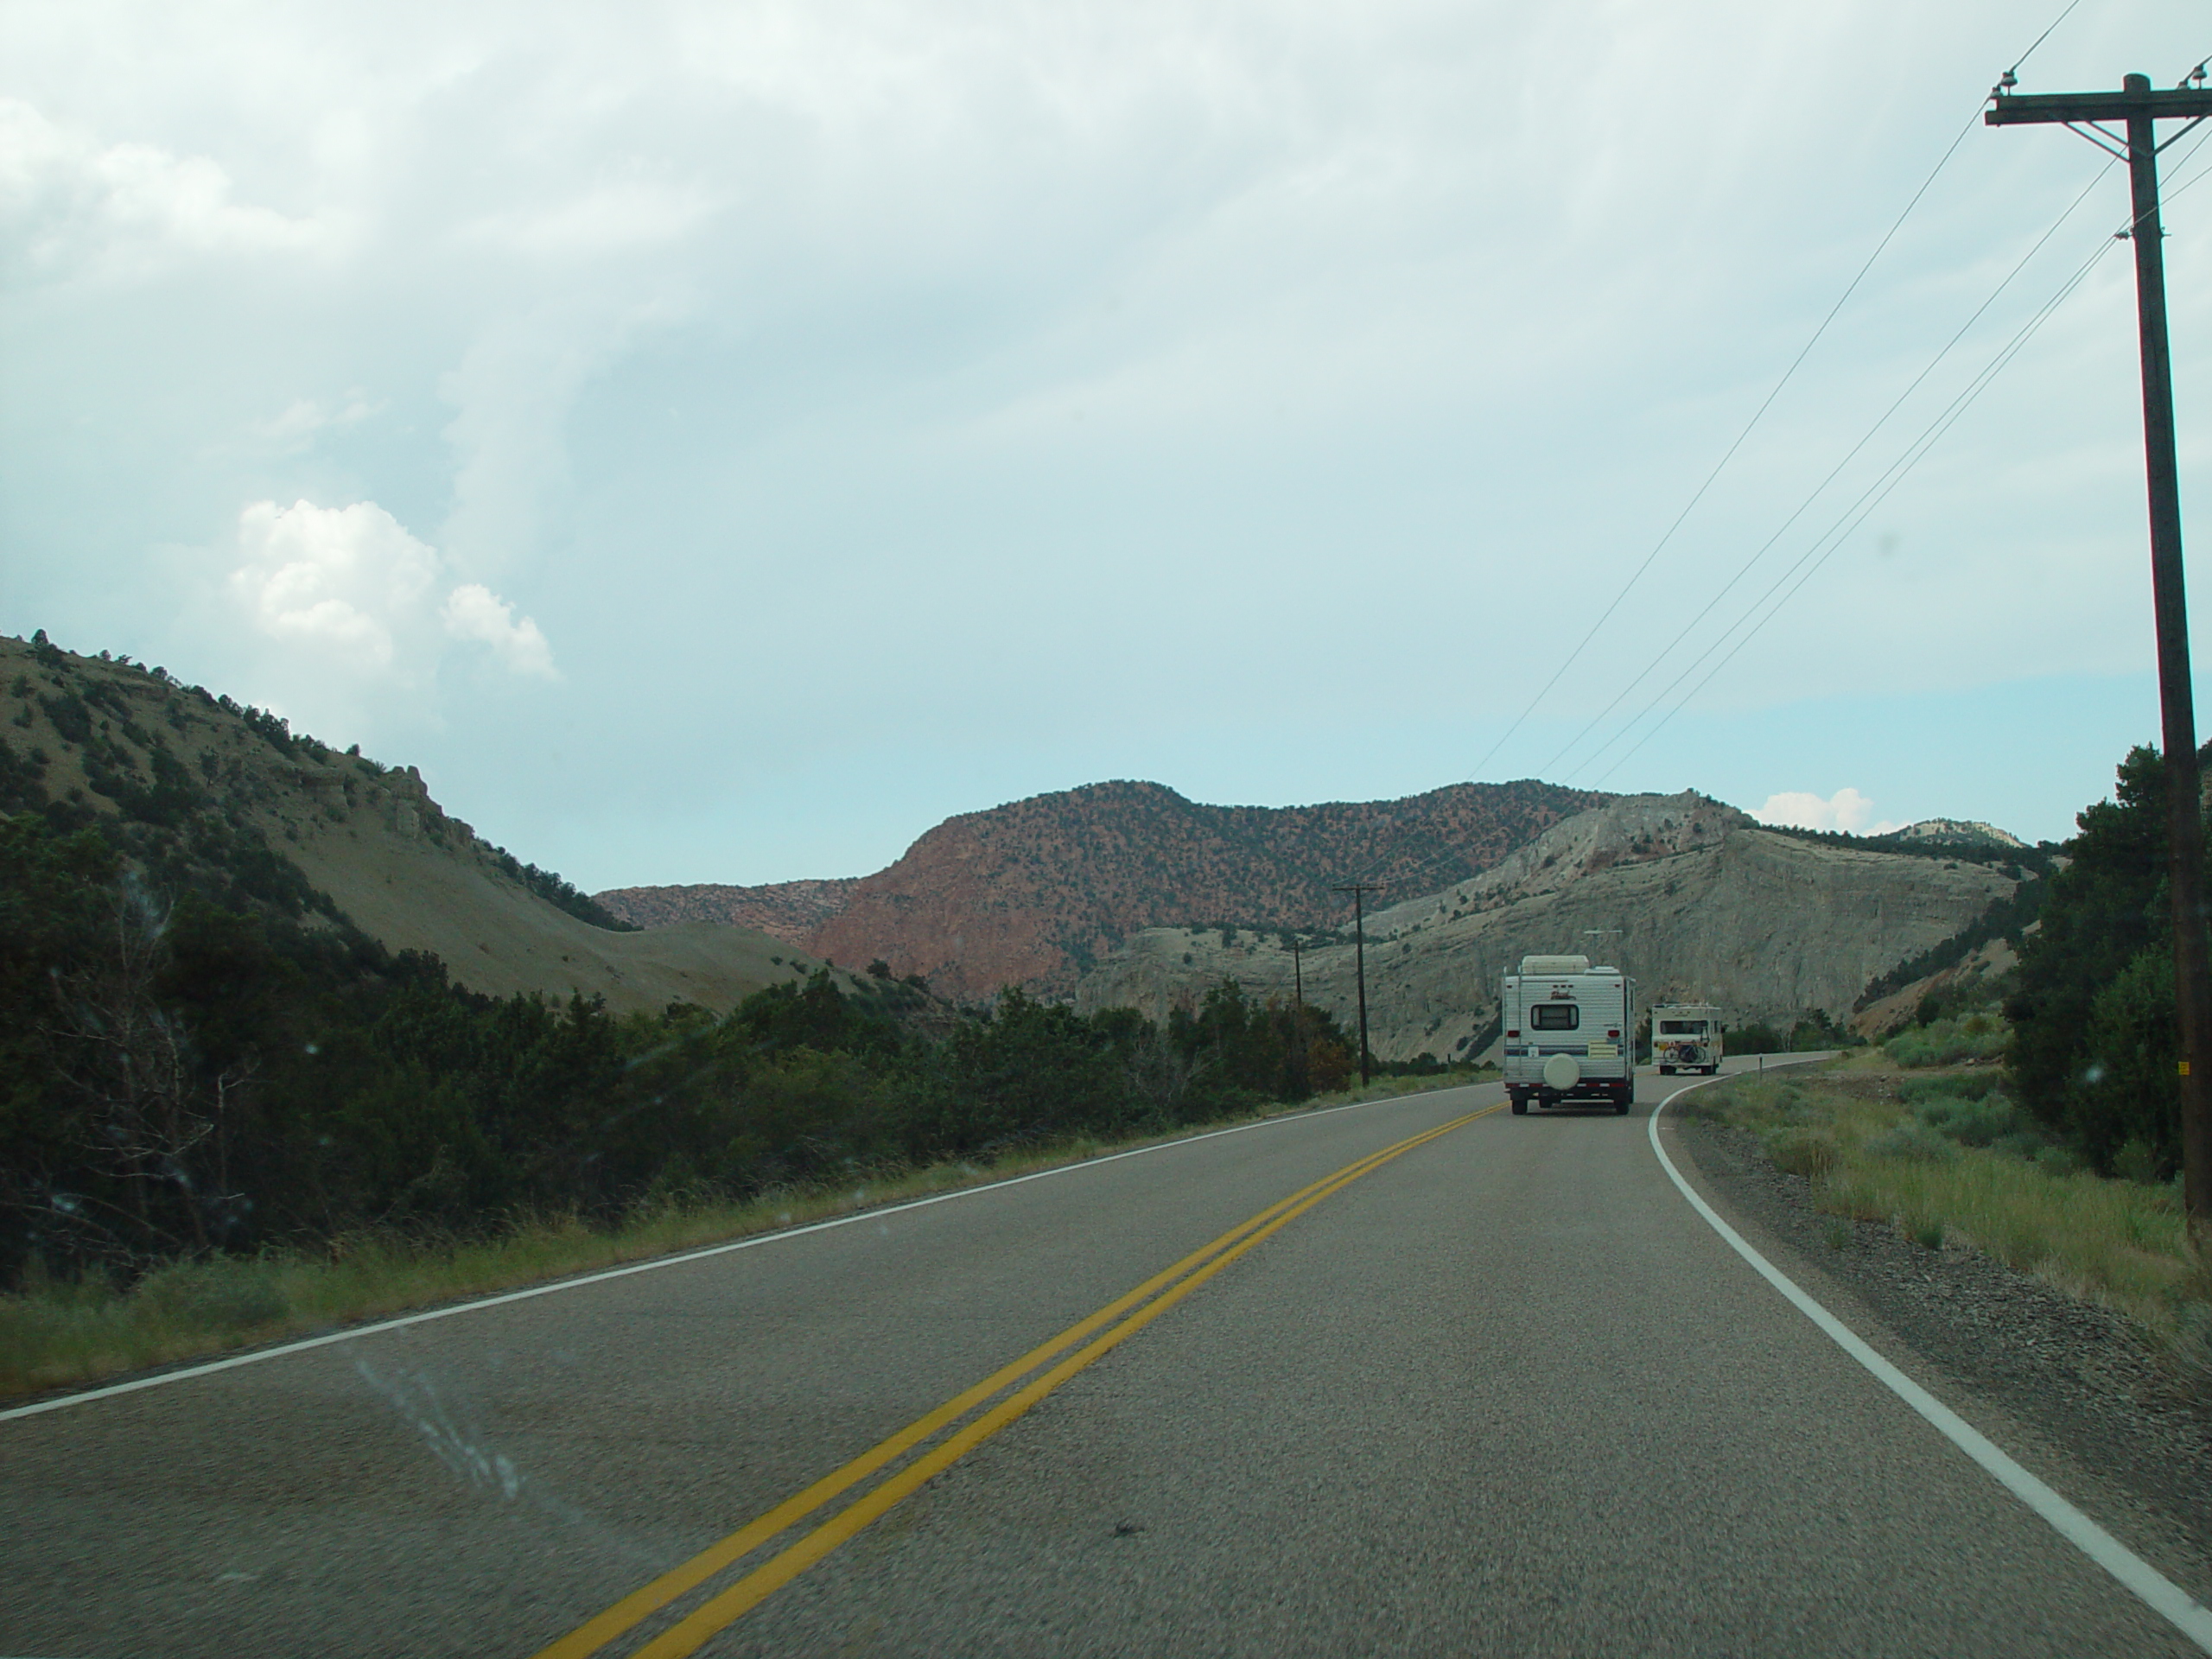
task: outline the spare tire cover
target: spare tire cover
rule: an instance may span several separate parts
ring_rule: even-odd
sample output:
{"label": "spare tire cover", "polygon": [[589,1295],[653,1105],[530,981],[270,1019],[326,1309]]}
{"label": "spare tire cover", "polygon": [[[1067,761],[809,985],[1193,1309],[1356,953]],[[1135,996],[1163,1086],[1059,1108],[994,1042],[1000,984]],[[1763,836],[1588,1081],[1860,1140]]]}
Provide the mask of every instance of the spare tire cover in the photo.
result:
{"label": "spare tire cover", "polygon": [[1545,1084],[1554,1090],[1565,1090],[1577,1084],[1581,1079],[1581,1069],[1577,1060],[1570,1055],[1556,1054],[1547,1059],[1542,1069],[1542,1077]]}

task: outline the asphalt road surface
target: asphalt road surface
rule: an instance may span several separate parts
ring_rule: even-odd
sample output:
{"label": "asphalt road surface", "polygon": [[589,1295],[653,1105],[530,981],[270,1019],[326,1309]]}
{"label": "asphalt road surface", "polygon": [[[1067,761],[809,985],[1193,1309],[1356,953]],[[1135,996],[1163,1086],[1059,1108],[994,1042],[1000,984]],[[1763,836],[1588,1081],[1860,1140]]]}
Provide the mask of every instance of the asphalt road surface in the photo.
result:
{"label": "asphalt road surface", "polygon": [[1676,1081],[1646,1077],[1637,1111],[1505,1115],[1495,1084],[1297,1117],[694,1260],[0,1422],[0,1654],[86,1659],[258,1655],[1247,1654],[2152,1655],[2199,1651],[1903,1404],[1752,1271],[1687,1204],[1654,1159],[1644,1118]]}

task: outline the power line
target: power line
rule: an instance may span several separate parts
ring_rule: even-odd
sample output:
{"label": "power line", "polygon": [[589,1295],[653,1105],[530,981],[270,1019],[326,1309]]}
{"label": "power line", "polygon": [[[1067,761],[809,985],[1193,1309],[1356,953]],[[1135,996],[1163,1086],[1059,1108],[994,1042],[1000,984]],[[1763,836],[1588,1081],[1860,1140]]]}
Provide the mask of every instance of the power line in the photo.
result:
{"label": "power line", "polygon": [[[1709,649],[1715,651],[1764,607],[1776,592],[1819,553],[1814,566],[1693,686],[1689,693],[1605,770],[1592,786],[1600,786],[1674,718],[1809,580],[1875,507],[1894,490],[2065,300],[2074,293],[2116,240],[2133,233],[2136,223],[2132,217],[2113,238],[2103,240],[1951,404],[1790,567],[1736,619]],[[1694,659],[1583,764],[1589,766],[1668,699],[1703,659]],[[2169,202],[2212,175],[2212,164],[2165,194]],[[2180,165],[2186,165],[2212,137],[2209,132],[2184,154]]]}
{"label": "power line", "polygon": [[[1630,575],[1573,652],[1560,664],[1551,677],[1523,708],[1506,729],[1471,770],[1470,779],[1478,779],[1491,762],[1549,693],[1571,666],[1586,649],[1599,631],[1617,611],[1632,588],[1656,560],[1662,550],[1667,546],[1687,518],[1708,492],[1732,460],[1787,385],[1810,353],[1813,348],[1823,336],[1838,315],[1862,283],[1875,264],[1896,236],[1963,143],[1967,136],[1979,121],[1985,99],[1977,104],[1974,113],[1956,135],[1919,186],[1854,276],[1841,295],[1824,317],[1766,397],[1745,424],[1682,509],[1636,569]],[[2007,74],[2012,76],[2032,55],[2081,3],[2081,0],[2069,0],[2069,3],[2065,5],[2050,24],[2036,38],[2014,62]],[[1381,873],[1389,863],[1412,837],[1411,830],[1403,830],[1383,851],[1370,860],[1363,872],[1363,877]],[[1452,855],[1440,852],[1418,865],[1411,876],[1403,879],[1416,879],[1444,863]],[[1656,661],[1622,690],[1624,696],[1645,677],[1657,665]],[[1866,440],[1862,440],[1861,444],[1854,448],[1836,470],[1840,472]],[[1588,727],[1567,747],[1570,750],[1587,735]],[[1776,539],[1787,531],[1789,522],[1794,522],[1795,514],[1790,521],[1786,521],[1783,526],[1776,532]],[[1924,371],[1920,378],[1924,378],[1926,372],[1931,372],[1936,364],[1930,363],[1929,371]],[[1607,712],[1621,700],[1617,697],[1612,704],[1609,704]],[[1905,396],[1909,396],[1913,387],[1908,387]],[[1833,474],[1830,480],[1824,480],[1821,487],[1825,489],[1827,481],[1832,481]],[[1913,385],[1916,387],[1919,383],[1917,378]],[[1602,711],[1599,717],[1601,721],[1604,717]],[[1767,550],[1762,547],[1761,555]],[[1871,430],[1867,438],[1873,436]],[[1809,507],[1810,499],[1805,505]],[[1968,327],[1974,319],[1970,318]],[[1997,290],[2001,293],[2003,285]],[[1936,360],[1941,361],[1940,353]],[[1981,314],[1977,310],[1976,317]],[[1735,585],[1732,580],[1730,587]],[[1992,300],[1997,296],[1993,294]],[[1986,302],[1983,308],[1986,308]]]}
{"label": "power line", "polygon": [[[1974,127],[1980,123],[1986,99],[1977,102],[1974,111],[1770,391],[1682,508],[1583,637],[1473,767],[1472,772],[1478,776],[1581,656],[1716,481],[1770,408]],[[2011,77],[2082,3],[2070,0],[2006,72]]]}
{"label": "power line", "polygon": [[[2111,244],[2101,245],[1936,419],[1864,493],[1725,631],[1711,649],[1716,650],[1764,607],[1766,611],[1673,707],[1608,768],[1599,781],[1608,779],[1673,720],[1809,581],[1882,500],[1887,498],[2064,301],[2073,294]],[[1706,659],[1691,662],[1675,680],[1585,764],[1591,765],[1651,713]],[[1768,601],[1795,576],[1799,580],[1770,607]]]}
{"label": "power line", "polygon": [[1580,641],[1472,769],[1478,775],[1584,652],[1668,544],[1755,429],[1939,175],[1979,120],[1980,105],[1974,118],[1963,127],[1826,315],[1680,512]]}
{"label": "power line", "polygon": [[2081,3],[2081,0],[2072,0],[2064,9],[2011,67],[2006,72],[2007,75],[2014,74],[2034,53]]}
{"label": "power line", "polygon": [[[1803,575],[1778,603],[1772,605],[1704,675],[1682,699],[1609,767],[1602,778],[1608,778],[1672,720],[1809,580],[1866,518],[1895,488],[2065,299],[2072,295],[2111,245],[2103,244],[1947,408],[1804,553],[1738,616],[1711,648],[1716,652],[1802,570]],[[1700,658],[1686,665],[1680,674],[1585,764],[1591,765],[1631,731],[1707,659]]]}
{"label": "power line", "polygon": [[[1736,587],[1810,508],[1933,372],[2090,194],[2114,163],[2108,160],[2080,193],[1853,446],[1707,604],[1707,614]],[[1587,738],[1635,689],[1692,636],[1690,629],[1671,638],[1645,667],[1540,769],[1547,773]]]}
{"label": "power line", "polygon": [[[2101,168],[2084,188],[2031,245],[1991,293],[1976,308],[1944,346],[1876,422],[1822,481],[1792,512],[1783,524],[1736,573],[1713,598],[1716,604],[1747,576],[1751,570],[1796,520],[1809,509],[1853,458],[1859,454],[1915,391],[1922,385],[1948,353],[1955,348],[1964,336],[2004,292],[2026,266],[2048,244],[2063,227],[2109,170],[2111,162]],[[1593,752],[1583,764],[1584,767],[1594,765],[1605,751],[1622,740],[1670,696],[1676,689],[1709,658],[1710,652],[1719,650],[1743,625],[1747,619],[1758,613],[1779,586],[1789,582],[1790,576],[1802,568],[1805,558],[1819,549],[1834,531],[1833,524],[1830,531],[1815,539],[1811,549],[1789,566],[1770,588],[1758,599],[1753,601],[1721,633],[1708,650],[1707,656],[1694,658],[1636,715],[1624,723],[1620,731]],[[1553,759],[1553,764],[1582,741],[1595,727],[1639,683],[1658,667],[1688,636],[1685,634],[1671,640],[1634,680],[1630,682],[1596,719],[1588,723],[1569,745]],[[2089,260],[2076,270],[2053,300],[2046,302],[2035,315],[2037,320],[2029,327],[2016,335],[2005,350],[2016,350],[2040,323],[2042,317],[2073,290],[2087,276],[2088,267],[2111,246],[2108,240],[2101,239]],[[1395,881],[1402,889],[1413,887],[1423,878],[1446,862],[1457,854],[1451,851],[1444,851],[1432,855],[1410,871],[1395,873]],[[1893,461],[1868,488],[1872,490],[1881,489],[1882,498],[1886,496],[1888,489],[1882,489],[1883,480],[1890,480],[1889,488],[1893,489],[1897,482],[1902,480],[1903,474],[1896,471],[1900,462]],[[1609,778],[1658,730],[1655,726],[1630,751],[1608,767],[1605,775],[1597,780],[1597,785],[1601,785]],[[2204,177],[2212,175],[2212,167],[2208,167],[2189,181],[2167,193],[2169,201],[2177,197]],[[1872,506],[1878,504],[1879,498],[1868,504],[1866,492],[1862,493],[1845,512],[1839,522],[1851,518],[1853,514],[1858,512],[1861,503],[1866,503],[1866,510],[1871,512]],[[1916,450],[1928,435],[1928,431],[1923,431],[1922,437],[1909,442],[1901,457],[1912,457],[1909,464],[1916,464]],[[1992,372],[1986,367],[1969,384],[1969,391],[1960,396],[1970,399],[1971,396],[1978,394],[1978,387]],[[1963,406],[1955,397],[1951,405],[1948,406],[1945,414],[1937,416],[1937,423],[1942,423],[1947,415],[1955,420],[1955,410],[1957,413],[1963,413]],[[2212,133],[2208,133],[2205,138],[2202,138],[2183,156],[2181,165],[2185,165],[2209,140],[2212,140]],[[1690,695],[1694,698],[1697,691],[1701,690],[1707,680],[1700,680]],[[1745,641],[1738,641],[1737,646],[1727,653],[1731,659]],[[1408,836],[1401,836],[1398,845],[1402,845]],[[1999,356],[2005,361],[2011,360],[2000,351]],[[1797,588],[1792,588],[1789,596],[1793,598]],[[1671,713],[1666,718],[1670,721],[1673,716]],[[1857,520],[1853,520],[1852,525],[1855,528]]]}

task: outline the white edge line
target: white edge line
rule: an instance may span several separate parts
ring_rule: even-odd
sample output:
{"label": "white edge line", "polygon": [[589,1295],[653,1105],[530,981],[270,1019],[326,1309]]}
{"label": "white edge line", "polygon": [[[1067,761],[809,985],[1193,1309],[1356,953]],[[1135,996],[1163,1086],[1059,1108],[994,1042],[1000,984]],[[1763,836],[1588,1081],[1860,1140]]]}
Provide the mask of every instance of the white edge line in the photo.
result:
{"label": "white edge line", "polygon": [[1656,1107],[1647,1122],[1650,1144],[1666,1173],[1694,1209],[1747,1262],[1834,1342],[2089,1559],[2208,1654],[2212,1654],[2212,1613],[2001,1449],[1867,1344],[1739,1236],[1685,1179],[1664,1149],[1658,1135],[1659,1115],[1678,1095],[1722,1079],[1715,1077],[1677,1090]]}
{"label": "white edge line", "polygon": [[1248,1131],[1306,1121],[1345,1111],[1408,1102],[1449,1088],[1349,1103],[1309,1111],[1286,1112],[1254,1122],[1163,1141],[887,1206],[868,1208],[819,1222],[753,1235],[738,1240],[578,1275],[363,1325],[0,1410],[0,1423],[181,1382],[301,1352],[640,1274],[655,1271],[1046,1179],[1092,1169],[1106,1164]]}

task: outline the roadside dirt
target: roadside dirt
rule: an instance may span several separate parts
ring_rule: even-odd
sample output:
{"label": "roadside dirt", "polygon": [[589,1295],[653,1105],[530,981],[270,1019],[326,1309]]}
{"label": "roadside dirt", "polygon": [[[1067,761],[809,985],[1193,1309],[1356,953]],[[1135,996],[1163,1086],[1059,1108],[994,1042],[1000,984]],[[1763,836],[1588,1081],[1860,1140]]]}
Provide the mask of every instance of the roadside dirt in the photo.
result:
{"label": "roadside dirt", "polygon": [[[1662,1129],[1694,1165],[1694,1180],[1757,1248],[1908,1370],[1935,1368],[1950,1386],[1936,1390],[2009,1451],[2036,1465],[2004,1432],[2006,1418],[2152,1523],[2150,1532],[2198,1565],[2212,1560],[2212,1404],[2187,1398],[2133,1322],[1959,1244],[1929,1250],[1883,1223],[1851,1221],[1816,1209],[1806,1179],[1776,1170],[1751,1135],[1726,1126],[1670,1114]],[[1924,1364],[1917,1368],[1877,1336],[1885,1329]],[[2080,1490],[2063,1479],[2053,1482],[2072,1497]]]}

